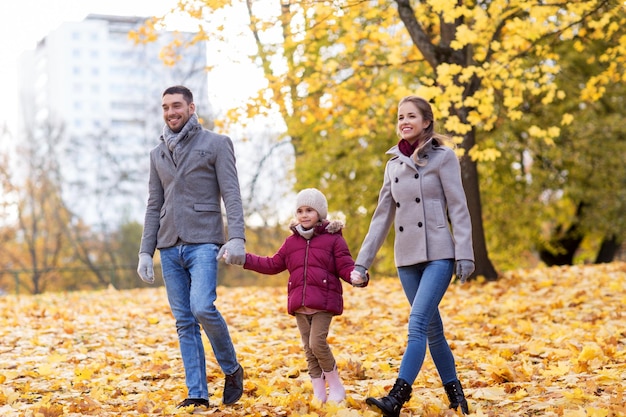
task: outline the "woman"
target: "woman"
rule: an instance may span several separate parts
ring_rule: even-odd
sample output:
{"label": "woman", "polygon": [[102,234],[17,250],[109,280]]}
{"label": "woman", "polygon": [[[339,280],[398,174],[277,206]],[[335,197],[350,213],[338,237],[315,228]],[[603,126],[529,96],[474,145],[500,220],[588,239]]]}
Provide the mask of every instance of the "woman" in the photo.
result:
{"label": "woman", "polygon": [[402,360],[397,380],[388,395],[379,399],[368,397],[366,403],[388,417],[398,417],[403,404],[410,399],[413,383],[423,365],[427,343],[453,409],[460,407],[464,415],[469,413],[466,399],[456,373],[454,358],[445,337],[438,306],[449,285],[456,263],[456,275],[463,283],[474,272],[474,260],[470,217],[462,184],[458,159],[450,147],[444,146],[447,138],[434,133],[434,121],[432,109],[427,101],[414,95],[402,99],[398,104],[397,131],[401,141],[386,153],[393,156],[387,163],[376,209],[355,263],[354,277],[364,277],[393,224],[395,229],[394,253],[398,275],[411,307],[408,329],[408,344]]}

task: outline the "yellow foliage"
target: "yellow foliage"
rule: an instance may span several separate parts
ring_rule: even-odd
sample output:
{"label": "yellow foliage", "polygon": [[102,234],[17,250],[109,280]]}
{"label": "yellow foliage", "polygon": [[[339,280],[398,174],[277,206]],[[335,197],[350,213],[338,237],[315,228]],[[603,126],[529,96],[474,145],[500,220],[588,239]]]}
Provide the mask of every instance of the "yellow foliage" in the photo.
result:
{"label": "yellow foliage", "polygon": [[562,117],[561,124],[561,125],[565,126],[570,124],[572,123],[574,119],[573,115],[572,115],[568,113],[564,113]]}
{"label": "yellow foliage", "polygon": [[541,375],[548,377],[560,377],[566,375],[570,373],[571,368],[568,363],[564,362],[558,362],[555,364],[548,364],[547,369],[541,371]]}
{"label": "yellow foliage", "polygon": [[458,50],[462,48],[466,45],[473,43],[477,41],[478,37],[477,33],[473,31],[470,27],[464,24],[462,24],[456,27],[456,39],[452,42],[451,47]]}
{"label": "yellow foliage", "polygon": [[469,152],[470,157],[474,160],[479,161],[492,161],[499,157],[501,153],[498,149],[494,148],[490,148],[480,149],[478,147],[474,146]]}
{"label": "yellow foliage", "polygon": [[[623,341],[615,336],[623,327],[622,311],[626,296],[626,263],[611,264],[507,272],[496,282],[477,281],[461,285],[452,284],[439,307],[473,416],[553,415],[622,416],[626,366]],[[137,414],[144,416],[189,415],[188,411],[174,408],[187,394],[174,324],[163,287],[128,291],[75,293],[68,304],[67,295],[52,293],[35,296],[3,296],[0,300],[0,330],[2,362],[0,366],[0,414],[7,417],[46,415],[76,417],[83,415],[115,416]],[[333,320],[330,340],[349,398],[342,404],[322,404],[312,401],[312,390],[295,322],[284,310],[285,292],[270,287],[218,288],[218,304],[231,329],[238,355],[246,371],[244,396],[236,406],[226,407],[220,404],[223,376],[207,347],[208,381],[214,407],[209,414],[236,416],[378,416],[363,403],[367,396],[385,396],[395,380],[405,343],[409,308],[397,278],[374,277],[366,289],[345,288],[345,314]],[[405,406],[404,414],[436,416],[446,412],[447,404],[436,369],[428,355],[414,387],[414,396]],[[35,307],[39,305],[61,313],[52,320]],[[23,325],[17,328],[6,324],[15,314],[23,318]],[[73,322],[74,334],[56,330],[65,322]],[[154,323],[137,317],[157,317]]]}
{"label": "yellow foliage", "polygon": [[456,0],[436,0],[429,2],[433,10],[433,12],[441,15],[446,23],[452,23],[457,16],[453,13],[455,13],[457,3]]}
{"label": "yellow foliage", "polygon": [[444,124],[445,131],[452,132],[462,135],[468,132],[472,129],[472,126],[461,121],[458,116],[449,116]]}

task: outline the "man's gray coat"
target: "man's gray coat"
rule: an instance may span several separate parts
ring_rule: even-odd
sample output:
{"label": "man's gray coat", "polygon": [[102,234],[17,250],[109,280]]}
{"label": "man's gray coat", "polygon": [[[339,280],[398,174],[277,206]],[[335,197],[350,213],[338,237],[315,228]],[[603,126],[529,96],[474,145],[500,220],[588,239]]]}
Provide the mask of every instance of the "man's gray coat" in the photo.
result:
{"label": "man's gray coat", "polygon": [[209,131],[199,125],[193,127],[181,142],[182,146],[177,165],[175,165],[171,154],[162,138],[160,144],[150,151],[149,193],[140,252],[153,255],[155,250],[170,247],[182,242],[189,244],[206,243],[223,244],[226,240],[221,204],[223,198],[226,211],[228,228],[228,239],[237,238],[245,239],[243,211],[233,145],[229,137]]}

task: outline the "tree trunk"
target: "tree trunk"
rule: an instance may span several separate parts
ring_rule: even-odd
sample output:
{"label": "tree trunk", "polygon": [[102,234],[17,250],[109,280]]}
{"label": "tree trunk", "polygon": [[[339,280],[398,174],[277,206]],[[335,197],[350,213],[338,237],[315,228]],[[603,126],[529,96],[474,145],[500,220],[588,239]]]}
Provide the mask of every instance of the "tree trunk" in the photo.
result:
{"label": "tree trunk", "polygon": [[497,279],[498,275],[488,255],[485,238],[482,217],[482,212],[477,165],[469,156],[466,155],[461,158],[462,179],[472,223],[472,235],[476,269],[473,276],[483,275],[487,280],[493,281]]}
{"label": "tree trunk", "polygon": [[574,260],[574,256],[580,245],[582,238],[574,235],[566,235],[552,241],[560,249],[556,253],[543,247],[539,252],[540,258],[547,266],[553,266],[572,265]]}
{"label": "tree trunk", "polygon": [[603,240],[595,261],[595,264],[605,263],[609,263],[613,261],[617,252],[620,247],[622,242],[618,241],[616,234],[610,236],[606,236]]}
{"label": "tree trunk", "polygon": [[539,250],[540,259],[549,266],[573,265],[574,257],[576,252],[580,246],[584,236],[580,231],[580,219],[586,203],[580,202],[577,207],[576,213],[573,222],[563,233],[561,224],[557,227],[550,240],[549,245],[541,247]]}

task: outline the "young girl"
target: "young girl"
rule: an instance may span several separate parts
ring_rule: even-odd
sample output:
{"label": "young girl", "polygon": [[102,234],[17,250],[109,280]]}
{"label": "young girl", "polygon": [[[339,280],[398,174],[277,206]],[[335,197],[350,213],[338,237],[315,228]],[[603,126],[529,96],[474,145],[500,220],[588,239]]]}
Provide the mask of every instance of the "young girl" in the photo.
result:
{"label": "young girl", "polygon": [[[288,293],[288,313],[295,316],[302,340],[315,397],[322,402],[331,401],[339,402],[345,399],[345,391],[338,373],[335,360],[327,341],[330,324],[333,316],[343,314],[342,284],[339,278],[356,286],[365,287],[369,279],[369,276],[356,276],[354,280],[349,279],[354,267],[354,262],[346,242],[341,233],[342,223],[337,221],[327,221],[327,199],[318,189],[310,188],[301,191],[297,196],[296,213],[297,222],[290,227],[293,233],[285,241],[279,250],[272,257],[263,257],[247,253],[244,268],[265,274],[276,274],[285,270],[289,270]],[[326,389],[328,383],[328,396]]]}

